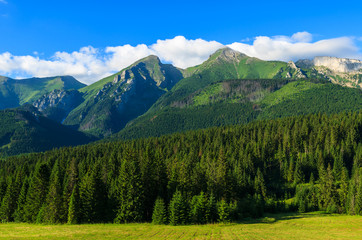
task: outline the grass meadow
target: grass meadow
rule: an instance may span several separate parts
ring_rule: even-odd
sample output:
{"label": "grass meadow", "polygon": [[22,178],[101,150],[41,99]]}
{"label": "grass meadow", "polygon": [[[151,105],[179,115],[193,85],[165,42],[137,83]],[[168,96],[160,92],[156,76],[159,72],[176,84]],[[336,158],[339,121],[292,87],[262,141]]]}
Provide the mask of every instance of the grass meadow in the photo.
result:
{"label": "grass meadow", "polygon": [[240,223],[197,225],[181,226],[155,225],[148,223],[126,224],[94,224],[72,225],[41,225],[21,223],[6,223],[0,224],[0,239],[279,239],[357,239],[362,240],[362,216],[333,215],[314,212],[316,213],[298,214],[276,214],[263,218],[255,220],[248,220]]}

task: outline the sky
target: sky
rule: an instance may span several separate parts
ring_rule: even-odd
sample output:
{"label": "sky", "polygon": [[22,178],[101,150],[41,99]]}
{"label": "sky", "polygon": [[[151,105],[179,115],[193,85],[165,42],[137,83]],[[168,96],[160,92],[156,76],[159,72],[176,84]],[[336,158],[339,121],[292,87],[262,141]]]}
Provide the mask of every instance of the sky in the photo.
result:
{"label": "sky", "polygon": [[53,76],[58,75],[72,75],[84,83],[89,84],[120,70],[141,58],[153,54],[159,56],[162,62],[171,63],[178,67],[185,68],[202,63],[219,48],[227,46],[251,56],[266,60],[277,60],[286,61],[317,56],[330,56],[354,58],[362,60],[362,3],[358,1],[262,1],[211,1],[180,0],[168,1],[125,1],[105,0],[99,1],[69,0],[55,1],[33,0],[0,0],[0,75],[16,78]]}

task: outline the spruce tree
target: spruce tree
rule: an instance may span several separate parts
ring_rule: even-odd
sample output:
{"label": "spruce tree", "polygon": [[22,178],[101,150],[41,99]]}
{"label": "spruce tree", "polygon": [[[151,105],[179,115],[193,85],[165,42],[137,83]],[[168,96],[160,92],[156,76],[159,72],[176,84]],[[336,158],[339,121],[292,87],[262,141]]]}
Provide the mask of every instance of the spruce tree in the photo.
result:
{"label": "spruce tree", "polygon": [[91,170],[87,172],[80,182],[79,187],[79,204],[80,202],[79,211],[79,221],[83,223],[88,223],[101,222],[106,220],[107,218],[106,206],[105,205],[107,201],[106,189],[104,184],[101,178],[101,172],[99,163],[95,163],[97,164]]}
{"label": "spruce tree", "polygon": [[46,164],[42,163],[37,166],[30,184],[30,186],[27,194],[26,203],[24,207],[24,220],[28,222],[35,222],[37,218],[39,211],[43,205],[47,194],[49,179],[49,169]]}
{"label": "spruce tree", "polygon": [[24,216],[25,215],[24,208],[26,202],[26,198],[29,186],[29,181],[27,177],[26,177],[23,182],[20,193],[18,199],[17,204],[17,208],[14,214],[14,221],[18,222],[22,222],[25,221]]}
{"label": "spruce tree", "polygon": [[141,222],[143,219],[143,196],[144,192],[142,183],[140,175],[139,165],[136,158],[135,154],[132,150],[128,149],[125,154],[120,171],[118,179],[118,208],[116,217],[114,222],[118,223]]}
{"label": "spruce tree", "polygon": [[59,169],[58,162],[56,162],[53,168],[52,173],[50,179],[50,183],[49,190],[47,195],[45,207],[43,217],[43,222],[50,223],[56,223],[60,222],[60,218],[62,209],[61,210],[62,204],[62,195],[60,179],[60,174]]}
{"label": "spruce tree", "polygon": [[11,178],[13,177],[9,177],[8,179],[7,189],[1,203],[0,212],[0,220],[3,222],[9,222],[13,220],[13,214],[16,208],[16,202],[15,185],[15,181]]}
{"label": "spruce tree", "polygon": [[9,176],[8,179],[8,183],[6,191],[4,196],[1,202],[0,203],[2,203],[0,209],[0,218],[1,220],[6,222],[13,221],[15,216],[14,215],[15,212],[17,208],[17,203],[21,189],[25,176],[25,169],[24,167],[20,167],[14,174],[16,176]]}
{"label": "spruce tree", "polygon": [[213,194],[211,194],[208,199],[208,201],[206,207],[205,218],[207,223],[215,223],[217,220],[218,213],[217,212],[217,203],[215,198]]}
{"label": "spruce tree", "polygon": [[343,160],[343,150],[341,150],[340,154],[334,158],[333,168],[333,172],[335,180],[337,180],[337,181],[341,179],[341,177],[344,165]]}
{"label": "spruce tree", "polygon": [[1,179],[0,180],[0,202],[2,202],[2,200],[6,192],[7,186],[6,182],[4,178],[3,178]]}
{"label": "spruce tree", "polygon": [[348,170],[344,167],[343,167],[341,175],[341,181],[339,195],[339,200],[342,213],[344,213],[346,212],[346,208],[348,195],[349,179],[348,174]]}
{"label": "spruce tree", "polygon": [[79,221],[82,223],[90,223],[94,222],[95,216],[95,196],[96,188],[94,180],[92,177],[90,172],[88,172],[82,179],[80,183],[79,190],[79,200],[80,204],[79,215]]}
{"label": "spruce tree", "polygon": [[162,198],[157,198],[155,202],[152,217],[152,223],[155,224],[167,224],[167,213],[165,204]]}
{"label": "spruce tree", "polygon": [[226,223],[230,221],[230,212],[229,205],[223,198],[218,204],[218,221],[222,223]]}
{"label": "spruce tree", "polygon": [[301,183],[305,180],[304,179],[303,173],[301,168],[301,164],[300,160],[297,160],[296,167],[295,165],[294,179],[294,183],[297,184]]}
{"label": "spruce tree", "polygon": [[362,173],[359,178],[359,182],[357,186],[358,186],[356,197],[355,204],[355,214],[358,215],[362,215]]}
{"label": "spruce tree", "polygon": [[75,224],[79,223],[79,196],[78,189],[77,185],[75,185],[70,199],[68,213],[68,219],[67,223],[70,224]]}
{"label": "spruce tree", "polygon": [[[67,211],[69,208],[70,199],[73,192],[75,186],[78,182],[78,164],[77,159],[73,157],[70,161],[68,167],[66,171],[64,182],[64,186],[62,200],[62,208],[61,217],[60,215],[61,222],[67,222],[68,220],[68,213]],[[79,193],[78,196],[79,198]]]}
{"label": "spruce tree", "polygon": [[256,193],[262,195],[265,199],[266,197],[267,192],[266,188],[263,175],[259,168],[257,170],[257,175],[256,173],[254,184],[254,188]]}
{"label": "spruce tree", "polygon": [[187,203],[182,194],[180,191],[176,191],[173,196],[170,202],[169,207],[169,223],[172,225],[182,225],[188,223],[188,210]]}
{"label": "spruce tree", "polygon": [[201,192],[200,195],[194,196],[192,199],[190,209],[191,221],[196,224],[202,224],[206,223],[206,218],[205,218],[207,207],[207,199],[204,194],[205,193]]}

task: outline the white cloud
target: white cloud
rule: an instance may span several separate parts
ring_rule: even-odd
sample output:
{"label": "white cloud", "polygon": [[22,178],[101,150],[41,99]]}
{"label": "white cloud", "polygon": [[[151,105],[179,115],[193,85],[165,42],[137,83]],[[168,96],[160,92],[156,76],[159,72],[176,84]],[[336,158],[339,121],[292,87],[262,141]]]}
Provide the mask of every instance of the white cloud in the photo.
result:
{"label": "white cloud", "polygon": [[334,56],[338,57],[361,58],[361,55],[352,38],[344,37],[322,40],[315,42],[305,42],[312,39],[306,35],[293,35],[291,38],[283,37],[272,38],[263,36],[257,37],[251,45],[237,42],[229,45],[228,46],[233,49],[244,53],[247,55],[265,60],[283,60],[281,61],[297,60],[303,58],[312,58],[316,56]]}
{"label": "white cloud", "polygon": [[107,58],[106,64],[110,69],[112,71],[116,71],[127,66],[140,59],[156,53],[152,50],[146,45],[144,44],[140,44],[135,47],[128,45],[113,47],[108,47],[105,49],[105,53],[110,54],[110,56],[108,60]]}
{"label": "white cloud", "polygon": [[311,42],[313,37],[311,36],[313,35],[307,32],[298,32],[294,34],[290,38],[296,42]]}
{"label": "white cloud", "polygon": [[5,0],[0,0],[0,3],[6,4],[9,3]]}
{"label": "white cloud", "polygon": [[224,45],[215,41],[206,41],[202,39],[188,40],[182,36],[178,36],[172,39],[162,40],[158,40],[156,44],[151,45],[151,49],[153,49],[160,58],[165,61],[170,62],[176,66],[181,68],[185,68],[199,64],[206,60],[209,56],[211,54]]}
{"label": "white cloud", "polygon": [[[34,51],[34,55],[20,56],[15,56],[8,52],[0,54],[0,74],[15,77],[28,77],[33,76],[40,77],[60,75],[71,75],[83,82],[89,84],[120,70],[128,66],[134,62],[142,58],[152,54],[160,57],[161,61],[169,62],[180,68],[185,68],[199,64],[206,60],[209,56],[224,45],[215,41],[208,41],[201,39],[189,40],[182,36],[178,36],[172,39],[160,40],[151,45],[140,44],[136,46],[127,45],[108,47],[104,49],[97,49],[90,46],[81,48],[79,51],[70,52],[56,52],[51,58],[47,59],[42,58]],[[285,61],[296,60],[303,58],[311,58],[315,56],[330,56],[356,58],[361,58],[361,54],[355,43],[359,38],[347,37],[343,37],[323,40],[312,42],[312,34],[305,32],[301,32],[288,36],[276,36],[272,37],[262,36],[256,37],[251,43],[237,42],[227,45],[235,50],[242,52],[250,56],[259,58],[265,60],[280,60]]]}

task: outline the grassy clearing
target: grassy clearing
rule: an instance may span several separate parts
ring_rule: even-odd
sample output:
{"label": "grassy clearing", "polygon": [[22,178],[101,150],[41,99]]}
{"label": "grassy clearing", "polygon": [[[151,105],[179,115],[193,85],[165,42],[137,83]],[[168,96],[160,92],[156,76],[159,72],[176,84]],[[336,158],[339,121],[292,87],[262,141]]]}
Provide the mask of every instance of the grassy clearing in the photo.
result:
{"label": "grassy clearing", "polygon": [[264,103],[271,106],[271,105],[275,105],[287,100],[291,100],[294,99],[304,91],[314,88],[322,87],[324,85],[320,84],[317,84],[309,82],[303,81],[297,81],[289,83],[279,90],[269,95],[262,100],[262,103]]}
{"label": "grassy clearing", "polygon": [[236,224],[216,224],[184,226],[170,226],[164,225],[158,226],[150,224],[98,224],[76,225],[40,225],[19,223],[0,224],[0,239],[352,239],[361,239],[362,235],[362,217],[358,216],[334,215],[329,215],[318,213],[310,213],[308,214],[270,215],[266,218],[248,221]]}

